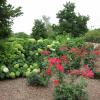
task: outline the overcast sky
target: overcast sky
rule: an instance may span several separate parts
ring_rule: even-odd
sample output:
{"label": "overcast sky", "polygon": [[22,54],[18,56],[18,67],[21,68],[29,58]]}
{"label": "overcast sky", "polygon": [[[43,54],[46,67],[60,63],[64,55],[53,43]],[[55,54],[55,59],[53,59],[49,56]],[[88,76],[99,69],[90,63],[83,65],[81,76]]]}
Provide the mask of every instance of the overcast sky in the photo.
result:
{"label": "overcast sky", "polygon": [[52,23],[57,23],[58,21],[56,17],[56,13],[60,10],[63,9],[63,4],[64,4],[68,1],[74,2],[76,7],[75,11],[80,13],[82,15],[89,15],[90,19],[88,23],[88,27],[91,28],[91,27],[94,28],[100,28],[100,12],[99,14],[100,6],[100,0],[8,0],[8,2],[12,4],[12,5],[16,7],[21,6],[22,8],[22,12],[24,13],[23,16],[21,16],[15,19],[14,21],[14,25],[12,26],[12,30],[15,32],[24,32],[30,34],[33,26],[34,19],[41,19],[43,14],[44,15],[49,16],[51,18],[50,21]]}

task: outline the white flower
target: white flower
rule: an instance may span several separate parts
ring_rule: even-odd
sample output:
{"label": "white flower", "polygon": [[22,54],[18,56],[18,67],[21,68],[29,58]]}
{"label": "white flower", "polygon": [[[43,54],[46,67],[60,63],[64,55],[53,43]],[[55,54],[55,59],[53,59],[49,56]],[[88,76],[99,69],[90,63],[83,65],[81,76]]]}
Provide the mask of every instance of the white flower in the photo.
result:
{"label": "white flower", "polygon": [[38,73],[40,72],[40,69],[34,69],[33,72]]}
{"label": "white flower", "polygon": [[70,38],[67,38],[67,40],[70,40]]}
{"label": "white flower", "polygon": [[6,67],[4,67],[3,69],[3,73],[4,71],[5,73],[9,72],[9,69]]}
{"label": "white flower", "polygon": [[50,50],[55,51],[55,49],[51,48],[50,49]]}
{"label": "white flower", "polygon": [[37,40],[38,43],[42,43],[43,41],[43,39],[41,39]]}
{"label": "white flower", "polygon": [[52,48],[52,45],[47,45],[48,48]]}

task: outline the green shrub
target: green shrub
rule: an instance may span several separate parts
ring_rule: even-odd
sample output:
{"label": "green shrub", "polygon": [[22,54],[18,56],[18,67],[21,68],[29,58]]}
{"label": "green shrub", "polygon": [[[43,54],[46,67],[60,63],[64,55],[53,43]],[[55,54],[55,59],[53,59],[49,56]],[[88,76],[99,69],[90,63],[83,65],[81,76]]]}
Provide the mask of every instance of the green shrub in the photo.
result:
{"label": "green shrub", "polygon": [[87,42],[89,42],[100,43],[100,29],[96,29],[91,31],[90,31],[85,34],[85,37],[84,37]]}
{"label": "green shrub", "polygon": [[85,42],[83,38],[75,38],[71,39],[68,41],[67,42],[68,47],[74,47],[79,48],[83,46],[84,44],[85,46]]}
{"label": "green shrub", "polygon": [[49,81],[49,77],[48,76],[44,76],[38,73],[39,74],[33,73],[31,73],[27,79],[27,80],[29,84],[30,85],[43,86],[47,86]]}
{"label": "green shrub", "polygon": [[60,43],[64,44],[69,41],[67,40],[70,40],[71,38],[71,37],[67,35],[59,35],[56,37],[56,41],[57,39]]}
{"label": "green shrub", "polygon": [[14,37],[19,38],[29,38],[29,35],[25,34],[27,33],[21,32],[17,32],[19,33],[15,33],[14,36]]}
{"label": "green shrub", "polygon": [[86,85],[86,83],[82,80],[80,80],[81,82],[77,84],[72,84],[74,83],[68,84],[64,84],[60,86],[55,87],[54,92],[54,100],[88,100],[87,97],[86,91],[84,89]]}
{"label": "green shrub", "polygon": [[69,47],[78,47],[78,48],[83,46],[85,43],[84,38],[83,37],[77,38],[73,38],[69,35],[58,35],[56,38],[56,40],[60,42],[62,45],[65,44]]}

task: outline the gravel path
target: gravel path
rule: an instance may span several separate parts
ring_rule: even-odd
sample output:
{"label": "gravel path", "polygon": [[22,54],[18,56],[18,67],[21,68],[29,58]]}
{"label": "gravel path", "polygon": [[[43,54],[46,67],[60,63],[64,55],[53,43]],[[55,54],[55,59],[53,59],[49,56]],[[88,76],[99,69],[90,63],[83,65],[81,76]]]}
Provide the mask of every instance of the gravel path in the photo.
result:
{"label": "gravel path", "polygon": [[0,81],[0,100],[52,100],[52,89],[51,91],[50,87],[46,88],[40,87],[32,87],[27,85],[26,79],[20,78],[18,79],[12,80]]}
{"label": "gravel path", "polygon": [[[48,88],[38,87],[32,87],[27,85],[26,79],[20,78],[19,79],[11,80],[0,81],[0,100],[53,100],[52,92],[53,92],[52,88],[51,87],[53,86],[46,87]],[[100,100],[100,80],[98,80],[90,79],[89,81],[88,79],[88,84],[87,91],[89,96],[89,100]]]}
{"label": "gravel path", "polygon": [[88,85],[87,90],[89,98],[89,100],[100,100],[100,78],[99,80],[91,79],[89,80],[88,81]]}

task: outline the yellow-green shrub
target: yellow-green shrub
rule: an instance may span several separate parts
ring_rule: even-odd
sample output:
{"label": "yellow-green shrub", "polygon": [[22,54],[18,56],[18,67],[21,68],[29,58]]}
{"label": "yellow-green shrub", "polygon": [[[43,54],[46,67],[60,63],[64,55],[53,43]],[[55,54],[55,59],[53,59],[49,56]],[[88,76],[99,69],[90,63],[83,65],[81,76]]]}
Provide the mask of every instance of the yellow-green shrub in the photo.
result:
{"label": "yellow-green shrub", "polygon": [[94,29],[96,30],[92,30],[86,33],[84,38],[86,38],[84,39],[88,42],[91,42],[100,43],[100,29]]}

